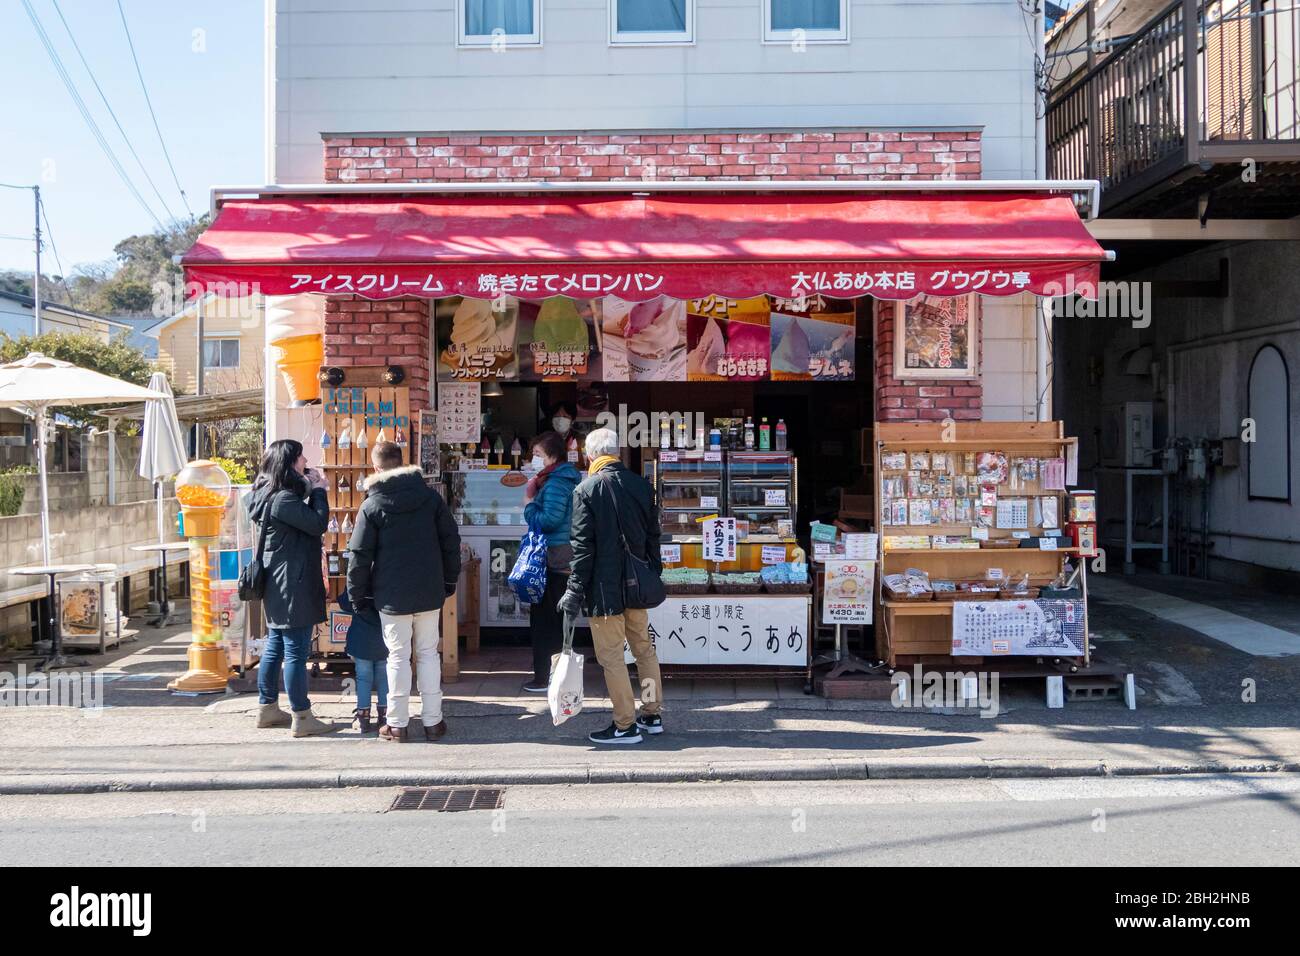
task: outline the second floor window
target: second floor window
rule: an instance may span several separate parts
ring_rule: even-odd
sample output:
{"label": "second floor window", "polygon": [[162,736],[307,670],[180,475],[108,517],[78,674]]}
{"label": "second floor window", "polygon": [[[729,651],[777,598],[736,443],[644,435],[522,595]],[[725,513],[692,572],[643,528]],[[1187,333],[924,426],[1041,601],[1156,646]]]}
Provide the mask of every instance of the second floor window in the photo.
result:
{"label": "second floor window", "polygon": [[490,46],[501,43],[509,45],[539,45],[541,41],[541,0],[458,0],[459,42],[462,46]]}
{"label": "second floor window", "polygon": [[764,0],[764,41],[781,43],[802,40],[809,42],[827,42],[844,41],[848,39],[848,0]]}
{"label": "second floor window", "polygon": [[239,341],[235,339],[205,339],[204,344],[204,369],[231,368],[239,368]]}
{"label": "second floor window", "polygon": [[688,43],[693,40],[694,0],[610,0],[611,42],[617,44]]}

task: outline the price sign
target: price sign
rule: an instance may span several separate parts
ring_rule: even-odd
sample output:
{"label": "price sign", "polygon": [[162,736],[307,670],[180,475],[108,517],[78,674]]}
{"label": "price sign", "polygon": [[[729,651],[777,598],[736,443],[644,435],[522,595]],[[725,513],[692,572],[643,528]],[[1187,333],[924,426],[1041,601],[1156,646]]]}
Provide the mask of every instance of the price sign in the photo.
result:
{"label": "price sign", "polygon": [[703,522],[703,557],[704,561],[729,562],[736,560],[737,548],[737,539],[736,518],[714,517]]}
{"label": "price sign", "polygon": [[662,463],[676,463],[678,460],[678,456],[677,451],[661,450],[659,453],[659,461]]}
{"label": "price sign", "polygon": [[664,564],[674,564],[681,561],[681,546],[676,544],[669,545],[661,545],[661,562]]}
{"label": "price sign", "polygon": [[786,506],[787,502],[786,497],[786,490],[782,488],[764,489],[764,502],[766,506]]}
{"label": "price sign", "polygon": [[718,500],[717,496],[701,496],[700,501],[700,507],[703,508],[714,509],[718,507]]}
{"label": "price sign", "polygon": [[1052,551],[1057,550],[1057,540],[1053,537],[1044,537],[1038,539],[1039,550],[1043,550]]}
{"label": "price sign", "polygon": [[761,551],[761,558],[762,564],[767,565],[778,564],[786,561],[786,550],[784,546],[779,546],[763,545]]}
{"label": "price sign", "polygon": [[989,540],[989,528],[974,526],[971,530],[971,536],[978,540]]}
{"label": "price sign", "polygon": [[843,559],[826,560],[823,602],[823,624],[867,624],[872,622],[874,579],[874,562]]}
{"label": "price sign", "polygon": [[702,459],[706,462],[722,462],[722,455],[721,451],[705,451]]}

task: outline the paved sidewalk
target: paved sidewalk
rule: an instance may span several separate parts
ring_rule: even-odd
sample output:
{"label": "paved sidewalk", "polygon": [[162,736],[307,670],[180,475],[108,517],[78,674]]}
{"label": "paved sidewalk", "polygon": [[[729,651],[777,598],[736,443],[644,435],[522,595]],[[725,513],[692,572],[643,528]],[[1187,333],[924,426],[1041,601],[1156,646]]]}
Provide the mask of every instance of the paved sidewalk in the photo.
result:
{"label": "paved sidewalk", "polygon": [[[988,720],[969,713],[897,710],[885,701],[830,701],[802,694],[802,680],[669,681],[666,686],[667,733],[636,747],[596,748],[585,736],[611,719],[597,669],[587,671],[588,712],[554,728],[542,698],[521,694],[528,652],[519,647],[495,648],[464,659],[464,679],[447,687],[446,713],[452,731],[443,742],[396,745],[361,737],[351,726],[328,738],[293,740],[287,731],[254,728],[255,696],[180,698],[166,693],[165,684],[183,669],[187,634],[154,631],[95,664],[104,676],[104,709],[93,712],[46,706],[0,706],[0,794],[138,790],[374,786],[463,783],[526,783],[735,780],[817,780],[908,777],[1060,776],[1300,770],[1300,655],[1261,656],[1145,610],[1142,580],[1097,592],[1091,618],[1100,655],[1136,675],[1141,702],[1134,712],[1113,701],[1070,703],[1062,710],[1045,709],[1041,684],[1002,684],[1000,714]],[[353,704],[342,692],[314,693],[316,712],[345,724]],[[1287,624],[1280,605],[1243,601],[1231,611],[1269,614],[1272,628]]]}

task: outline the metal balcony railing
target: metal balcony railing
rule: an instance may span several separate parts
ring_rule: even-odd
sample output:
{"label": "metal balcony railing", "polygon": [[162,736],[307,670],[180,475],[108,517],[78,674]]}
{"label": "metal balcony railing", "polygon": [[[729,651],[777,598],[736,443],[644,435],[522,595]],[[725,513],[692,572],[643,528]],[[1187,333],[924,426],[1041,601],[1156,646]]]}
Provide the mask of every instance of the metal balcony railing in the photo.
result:
{"label": "metal balcony railing", "polygon": [[1104,205],[1108,194],[1129,194],[1197,162],[1237,162],[1244,158],[1300,160],[1300,0],[1175,0],[1100,62],[1050,98],[1046,117],[1048,174],[1053,178],[1096,178],[1102,183]]}

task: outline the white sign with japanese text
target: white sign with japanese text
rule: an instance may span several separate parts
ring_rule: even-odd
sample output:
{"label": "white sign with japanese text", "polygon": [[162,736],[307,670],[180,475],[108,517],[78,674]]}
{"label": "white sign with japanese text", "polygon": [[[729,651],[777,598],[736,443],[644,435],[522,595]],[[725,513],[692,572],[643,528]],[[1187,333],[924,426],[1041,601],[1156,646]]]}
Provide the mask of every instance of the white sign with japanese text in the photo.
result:
{"label": "white sign with japanese text", "polygon": [[660,664],[743,665],[806,667],[808,656],[809,597],[731,596],[709,596],[671,596],[661,605],[648,611],[650,636]]}
{"label": "white sign with japanese text", "polygon": [[736,519],[729,517],[716,517],[703,521],[703,560],[714,562],[730,562],[736,560],[737,548],[737,532]]}
{"label": "white sign with japanese text", "polygon": [[830,559],[825,562],[825,579],[823,601],[823,623],[849,625],[868,624],[872,623],[875,562],[870,560],[848,559]]}

